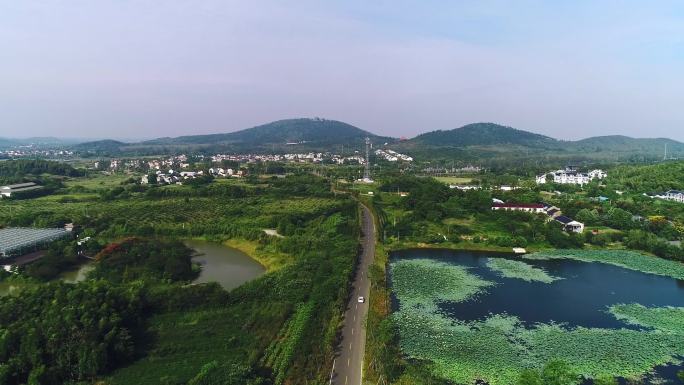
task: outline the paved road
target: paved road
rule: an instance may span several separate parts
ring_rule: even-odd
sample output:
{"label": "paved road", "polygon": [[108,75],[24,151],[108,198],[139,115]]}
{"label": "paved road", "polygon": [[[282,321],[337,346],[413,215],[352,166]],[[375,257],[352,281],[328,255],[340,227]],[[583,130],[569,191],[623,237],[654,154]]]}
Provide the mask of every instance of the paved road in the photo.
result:
{"label": "paved road", "polygon": [[[360,385],[362,376],[363,356],[365,348],[365,321],[367,314],[370,283],[367,275],[369,266],[373,262],[375,247],[375,228],[373,218],[369,209],[362,205],[362,229],[363,233],[362,242],[362,250],[352,286],[352,293],[345,313],[341,344],[337,348],[334,366],[331,375],[331,383],[338,385]],[[358,303],[359,295],[367,299],[364,303]]]}

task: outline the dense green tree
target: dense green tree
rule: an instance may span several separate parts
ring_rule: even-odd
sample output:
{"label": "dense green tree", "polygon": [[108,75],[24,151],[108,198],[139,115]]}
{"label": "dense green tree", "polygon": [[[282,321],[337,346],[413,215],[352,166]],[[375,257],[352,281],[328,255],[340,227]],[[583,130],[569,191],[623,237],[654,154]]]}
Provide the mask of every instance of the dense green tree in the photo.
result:
{"label": "dense green tree", "polygon": [[580,382],[580,377],[572,371],[570,365],[563,361],[557,360],[552,360],[547,363],[542,370],[541,377],[544,385],[575,385]]}
{"label": "dense green tree", "polygon": [[540,374],[536,371],[532,369],[526,369],[521,371],[520,375],[515,385],[545,385],[542,380]]}
{"label": "dense green tree", "polygon": [[605,377],[599,377],[595,379],[594,378],[593,384],[596,385],[618,385],[618,381],[615,377],[609,376]]}

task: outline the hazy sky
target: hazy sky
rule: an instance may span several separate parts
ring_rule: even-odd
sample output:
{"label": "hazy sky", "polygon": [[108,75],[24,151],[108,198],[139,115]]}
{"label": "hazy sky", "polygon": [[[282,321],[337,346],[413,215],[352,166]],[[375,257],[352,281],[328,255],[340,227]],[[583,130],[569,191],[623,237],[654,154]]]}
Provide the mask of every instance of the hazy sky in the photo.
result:
{"label": "hazy sky", "polygon": [[271,0],[139,0],[0,0],[0,137],[48,136],[136,138],[232,131],[283,118],[318,117],[341,120],[382,135],[407,136],[434,129],[451,129],[470,122],[491,121],[566,139],[609,134],[623,134],[642,137],[667,136],[684,141],[684,1],[587,1],[301,0],[293,1]]}

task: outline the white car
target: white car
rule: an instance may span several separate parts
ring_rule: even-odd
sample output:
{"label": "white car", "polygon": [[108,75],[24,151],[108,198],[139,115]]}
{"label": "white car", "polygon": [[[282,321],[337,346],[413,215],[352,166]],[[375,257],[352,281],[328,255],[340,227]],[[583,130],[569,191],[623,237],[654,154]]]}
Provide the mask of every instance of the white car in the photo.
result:
{"label": "white car", "polygon": [[358,299],[358,303],[363,303],[365,302],[365,298],[363,296],[359,296]]}

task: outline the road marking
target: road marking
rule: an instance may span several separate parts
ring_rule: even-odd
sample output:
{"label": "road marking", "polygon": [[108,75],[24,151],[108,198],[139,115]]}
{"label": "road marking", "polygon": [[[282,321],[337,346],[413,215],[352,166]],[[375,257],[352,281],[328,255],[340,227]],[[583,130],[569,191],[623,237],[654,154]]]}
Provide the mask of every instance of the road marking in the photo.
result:
{"label": "road marking", "polygon": [[334,372],[336,359],[334,359],[331,372],[329,381],[329,385],[331,385],[332,381],[333,374]]}
{"label": "road marking", "polygon": [[347,384],[348,377],[346,375],[345,378],[345,385]]}
{"label": "road marking", "polygon": [[358,309],[358,302],[355,306],[355,309]]}
{"label": "road marking", "polygon": [[356,319],[356,315],[354,313],[354,322]]}
{"label": "road marking", "polygon": [[348,362],[347,365],[349,368],[350,364],[350,358],[348,358]]}
{"label": "road marking", "polygon": [[351,333],[353,336],[354,332],[354,328],[351,329]]}
{"label": "road marking", "polygon": [[352,349],[352,343],[350,343],[349,348],[351,352]]}

